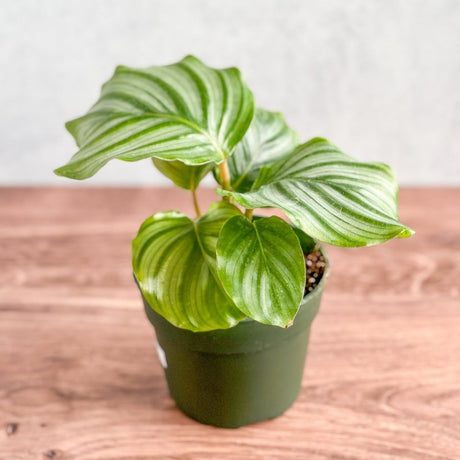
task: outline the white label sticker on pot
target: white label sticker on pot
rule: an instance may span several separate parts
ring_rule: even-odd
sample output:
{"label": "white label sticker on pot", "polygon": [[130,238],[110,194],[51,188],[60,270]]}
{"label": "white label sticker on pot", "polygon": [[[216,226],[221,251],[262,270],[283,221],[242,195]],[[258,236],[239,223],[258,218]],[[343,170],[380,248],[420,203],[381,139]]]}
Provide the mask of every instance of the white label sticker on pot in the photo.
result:
{"label": "white label sticker on pot", "polygon": [[167,363],[166,356],[164,351],[158,342],[157,341],[156,346],[157,354],[160,362],[164,369],[165,368],[166,370],[167,366]]}

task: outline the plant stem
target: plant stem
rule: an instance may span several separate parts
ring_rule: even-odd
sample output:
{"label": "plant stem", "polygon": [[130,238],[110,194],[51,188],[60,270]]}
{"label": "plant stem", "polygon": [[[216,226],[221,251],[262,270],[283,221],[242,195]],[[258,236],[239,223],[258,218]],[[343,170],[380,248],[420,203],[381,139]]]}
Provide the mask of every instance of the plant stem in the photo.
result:
{"label": "plant stem", "polygon": [[222,188],[225,190],[230,190],[230,175],[227,162],[225,160],[219,164],[219,169]]}
{"label": "plant stem", "polygon": [[245,212],[245,216],[250,220],[252,220],[253,209],[246,209]]}
{"label": "plant stem", "polygon": [[[227,162],[225,159],[224,161],[219,164],[220,181],[223,190],[229,190],[231,189],[230,182],[230,175]],[[223,197],[223,200],[230,202],[229,197]]]}
{"label": "plant stem", "polygon": [[200,217],[201,215],[201,214],[198,201],[197,198],[196,189],[192,189],[192,194],[193,202],[195,210],[197,217]]}

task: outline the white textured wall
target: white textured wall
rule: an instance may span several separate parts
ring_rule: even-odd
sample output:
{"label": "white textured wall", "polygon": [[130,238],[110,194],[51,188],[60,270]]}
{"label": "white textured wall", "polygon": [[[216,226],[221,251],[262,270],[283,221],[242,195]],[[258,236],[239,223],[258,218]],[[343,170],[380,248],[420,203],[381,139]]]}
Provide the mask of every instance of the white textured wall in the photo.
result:
{"label": "white textured wall", "polygon": [[[62,126],[66,120],[83,114],[97,98],[100,85],[110,77],[116,65],[142,66],[171,63],[190,53],[217,67],[236,65],[242,70],[260,105],[268,109],[282,111],[304,140],[319,135],[329,138],[346,152],[364,160],[382,160],[393,166],[404,185],[460,185],[460,0],[202,0],[50,1],[0,0],[0,184],[70,184],[68,180],[55,177],[51,171],[65,162],[75,150],[72,139]],[[114,161],[84,184],[132,185],[170,183],[153,171],[149,162],[125,163]]]}

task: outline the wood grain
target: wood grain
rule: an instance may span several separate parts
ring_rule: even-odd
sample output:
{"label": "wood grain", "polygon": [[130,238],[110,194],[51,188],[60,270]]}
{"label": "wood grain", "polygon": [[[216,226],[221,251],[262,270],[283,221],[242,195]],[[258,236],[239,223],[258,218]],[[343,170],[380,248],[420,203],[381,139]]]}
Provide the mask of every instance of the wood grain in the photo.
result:
{"label": "wood grain", "polygon": [[[320,313],[314,324],[302,392],[294,406],[280,418],[236,430],[224,430],[200,425],[180,413],[169,398],[159,362],[155,356],[153,331],[144,316],[139,295],[133,283],[130,266],[130,243],[142,219],[156,211],[177,208],[190,213],[193,207],[187,192],[164,189],[38,189],[2,188],[0,194],[0,459],[349,459],[459,459],[460,448],[460,189],[408,189],[401,191],[401,219],[418,232],[411,240],[396,240],[371,249],[328,249],[333,266]],[[210,203],[214,196],[211,190],[200,193],[201,203]]]}

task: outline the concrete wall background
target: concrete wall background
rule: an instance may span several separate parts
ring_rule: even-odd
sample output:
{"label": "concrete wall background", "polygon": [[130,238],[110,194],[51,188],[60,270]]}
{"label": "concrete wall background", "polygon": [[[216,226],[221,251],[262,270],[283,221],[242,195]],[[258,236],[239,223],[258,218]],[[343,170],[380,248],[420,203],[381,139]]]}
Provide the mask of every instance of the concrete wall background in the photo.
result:
{"label": "concrete wall background", "polygon": [[[110,77],[116,65],[145,66],[175,62],[187,54],[195,54],[211,66],[221,67],[235,65],[241,68],[261,107],[282,112],[304,140],[319,135],[329,138],[346,152],[362,160],[380,160],[391,164],[403,185],[460,185],[460,0],[249,0],[144,0],[109,1],[93,0],[65,1],[1,0],[0,19],[0,184],[47,185],[71,185],[71,181],[53,176],[52,169],[66,162],[75,151],[74,142],[63,126],[66,120],[83,114],[96,100],[101,84]],[[82,185],[165,185],[171,183],[153,170],[149,162],[129,163],[114,161]]]}

